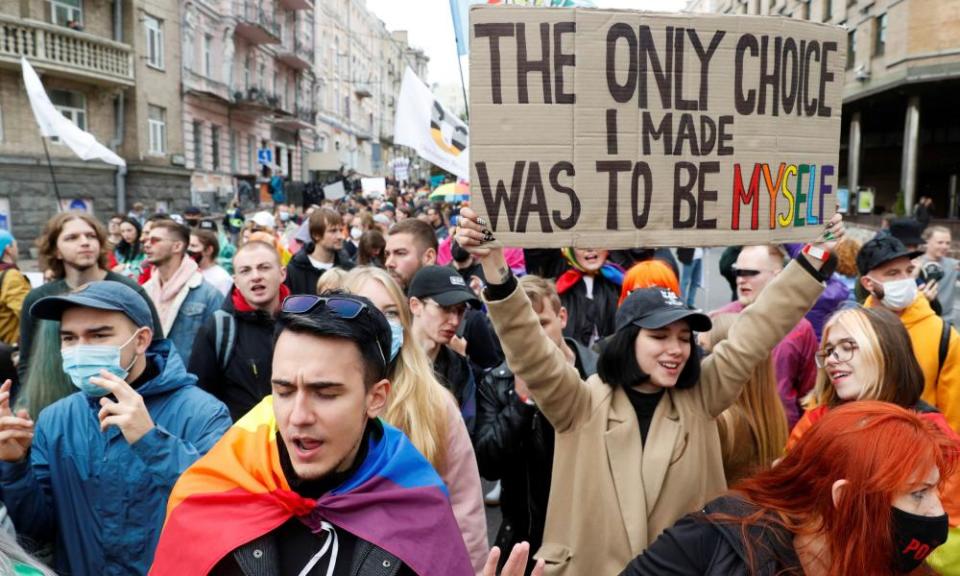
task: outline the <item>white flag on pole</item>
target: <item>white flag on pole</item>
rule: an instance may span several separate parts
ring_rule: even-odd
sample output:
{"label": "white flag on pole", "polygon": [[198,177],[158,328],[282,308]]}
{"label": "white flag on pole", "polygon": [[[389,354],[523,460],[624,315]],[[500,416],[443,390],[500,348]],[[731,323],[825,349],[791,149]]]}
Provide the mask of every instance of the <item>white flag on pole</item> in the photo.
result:
{"label": "white flag on pole", "polygon": [[126,166],[125,161],[112,151],[97,141],[93,135],[81,129],[55,109],[34,69],[23,56],[21,60],[23,75],[23,79],[32,110],[43,137],[57,137],[77,155],[84,160],[90,160],[99,159],[106,163],[119,166]]}
{"label": "white flag on pole", "polygon": [[394,135],[396,144],[408,146],[416,150],[421,157],[463,179],[469,179],[469,130],[467,125],[438,102],[429,89],[409,67],[405,70],[397,109]]}

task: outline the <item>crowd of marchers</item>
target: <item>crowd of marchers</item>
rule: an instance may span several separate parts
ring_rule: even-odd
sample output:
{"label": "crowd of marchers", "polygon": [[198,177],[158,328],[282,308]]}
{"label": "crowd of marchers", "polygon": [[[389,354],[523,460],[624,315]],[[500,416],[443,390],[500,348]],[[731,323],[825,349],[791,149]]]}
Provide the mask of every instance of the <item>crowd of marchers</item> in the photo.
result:
{"label": "crowd of marchers", "polygon": [[[705,248],[505,248],[468,203],[436,203],[416,187],[391,185],[381,197],[310,198],[304,207],[280,203],[245,212],[235,204],[215,217],[194,206],[180,214],[148,213],[142,203],[102,221],[87,212],[62,212],[51,217],[35,243],[43,279],[32,282],[17,265],[22,248],[10,232],[0,234],[0,575],[429,575],[728,575],[960,574],[960,337],[953,325],[959,262],[950,256],[951,231],[920,219],[892,219],[861,245],[836,215],[812,244],[715,247],[731,301],[716,310],[699,310],[707,260]],[[489,542],[486,506],[499,506],[502,522]],[[484,495],[481,478],[497,484]]]}

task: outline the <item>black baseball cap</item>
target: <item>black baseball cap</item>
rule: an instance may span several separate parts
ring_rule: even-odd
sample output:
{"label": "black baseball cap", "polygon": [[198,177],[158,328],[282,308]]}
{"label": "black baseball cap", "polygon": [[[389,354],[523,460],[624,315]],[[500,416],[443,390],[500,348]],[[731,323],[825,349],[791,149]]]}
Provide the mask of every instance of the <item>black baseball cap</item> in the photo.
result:
{"label": "black baseball cap", "polygon": [[670,290],[657,287],[637,289],[627,297],[617,311],[615,321],[615,327],[617,332],[628,326],[633,325],[648,329],[659,329],[679,320],[687,320],[692,330],[699,332],[709,331],[712,327],[712,322],[708,316],[698,309],[689,307],[681,301],[679,297]]}
{"label": "black baseball cap", "polygon": [[422,268],[414,275],[408,290],[408,296],[422,299],[431,298],[438,304],[442,306],[448,306],[465,303],[472,308],[479,309],[482,303],[466,284],[464,280],[457,271],[452,268],[433,265]]}
{"label": "black baseball cap", "polygon": [[857,255],[856,260],[858,271],[862,277],[882,265],[894,260],[905,257],[911,260],[925,253],[918,250],[911,251],[906,248],[903,242],[895,237],[887,235],[876,237],[864,244]]}
{"label": "black baseball cap", "polygon": [[86,307],[100,310],[122,312],[138,327],[153,326],[151,310],[145,298],[130,287],[120,282],[107,280],[88,283],[67,294],[44,297],[33,304],[29,311],[32,318],[59,321],[66,309],[74,307]]}
{"label": "black baseball cap", "polygon": [[184,211],[184,216],[202,216],[203,212],[200,207],[194,206],[188,206]]}
{"label": "black baseball cap", "polygon": [[922,227],[916,219],[912,218],[897,218],[890,221],[889,228],[889,234],[900,241],[907,246],[918,246],[926,243],[922,236]]}

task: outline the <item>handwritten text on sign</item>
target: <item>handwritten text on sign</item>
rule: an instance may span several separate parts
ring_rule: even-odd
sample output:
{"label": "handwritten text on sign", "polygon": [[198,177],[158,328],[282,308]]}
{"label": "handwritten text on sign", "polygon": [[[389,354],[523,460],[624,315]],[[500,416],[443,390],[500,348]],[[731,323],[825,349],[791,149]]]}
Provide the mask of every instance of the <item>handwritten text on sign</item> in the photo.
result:
{"label": "handwritten text on sign", "polygon": [[834,211],[846,34],[839,28],[782,18],[664,15],[622,11],[480,7],[471,10],[471,64],[472,192],[475,206],[487,216],[498,239],[509,245],[532,247],[582,246],[607,247],[740,244],[811,239]]}

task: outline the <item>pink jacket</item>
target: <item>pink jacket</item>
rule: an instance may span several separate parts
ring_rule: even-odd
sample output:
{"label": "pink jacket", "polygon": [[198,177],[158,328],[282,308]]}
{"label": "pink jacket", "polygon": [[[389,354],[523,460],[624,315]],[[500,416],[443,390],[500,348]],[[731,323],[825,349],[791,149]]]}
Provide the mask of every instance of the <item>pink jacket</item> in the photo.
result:
{"label": "pink jacket", "polygon": [[[816,334],[810,322],[804,317],[794,328],[772,351],[772,355],[776,375],[778,392],[784,406],[789,428],[794,428],[803,413],[800,403],[802,399],[814,386],[817,372],[814,358],[819,346]],[[735,301],[710,313],[710,317],[727,313],[741,313],[745,306]]]}
{"label": "pink jacket", "polygon": [[447,425],[447,442],[443,469],[438,471],[448,490],[454,514],[466,545],[476,574],[480,576],[489,551],[483,495],[477,462],[472,443],[459,409],[452,395],[448,394]]}

